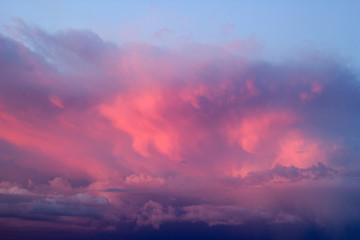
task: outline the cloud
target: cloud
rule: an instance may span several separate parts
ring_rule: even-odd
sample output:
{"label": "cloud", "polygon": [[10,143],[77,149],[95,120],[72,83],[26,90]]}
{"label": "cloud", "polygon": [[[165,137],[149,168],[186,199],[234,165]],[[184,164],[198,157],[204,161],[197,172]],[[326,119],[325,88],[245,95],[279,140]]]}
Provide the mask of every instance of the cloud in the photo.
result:
{"label": "cloud", "polygon": [[316,165],[306,168],[298,168],[294,166],[289,166],[277,165],[273,168],[269,170],[262,171],[256,172],[252,172],[247,175],[243,178],[241,180],[242,183],[252,185],[273,183],[277,183],[298,182],[304,180],[316,180],[327,179],[334,180],[340,176],[340,171],[326,166],[320,162]]}
{"label": "cloud", "polygon": [[246,209],[240,207],[232,206],[223,206],[201,205],[195,205],[193,206],[188,206],[184,207],[185,214],[182,218],[184,220],[197,222],[198,221],[202,221],[207,223],[211,226],[218,225],[238,225],[243,223],[245,217],[249,214]]}
{"label": "cloud", "polygon": [[164,179],[159,177],[155,178],[154,178],[151,176],[145,174],[141,174],[138,176],[133,174],[131,175],[126,177],[125,182],[125,183],[130,184],[146,184],[148,183],[163,184],[165,180]]}
{"label": "cloud", "polygon": [[[152,226],[159,229],[168,222],[206,222],[209,226],[246,224],[255,218],[270,224],[302,224],[306,221],[338,226],[359,219],[349,211],[359,212],[354,203],[360,197],[356,193],[359,176],[359,123],[360,91],[358,77],[339,60],[314,53],[311,57],[295,57],[287,62],[273,63],[245,57],[240,46],[234,46],[235,50],[202,44],[190,44],[179,49],[165,49],[143,43],[125,43],[118,46],[104,40],[92,31],[68,30],[57,33],[49,33],[21,22],[16,28],[18,34],[11,37],[0,36],[0,65],[4,67],[0,74],[0,169],[2,204],[0,210],[3,217],[35,221],[50,221],[67,226],[79,224],[81,218],[87,219],[85,224],[91,228],[116,228],[123,224],[133,224],[139,227]],[[335,209],[349,203],[349,208],[343,213]],[[333,200],[332,194],[345,194]],[[315,192],[318,199],[308,197]],[[319,201],[327,202],[323,208]]]}
{"label": "cloud", "polygon": [[64,192],[66,192],[71,191],[72,187],[68,180],[63,178],[64,177],[57,177],[50,181],[49,182],[50,188],[55,191]]}
{"label": "cloud", "polygon": [[166,208],[165,208],[160,204],[156,202],[149,200],[140,210],[138,214],[135,217],[137,226],[151,225],[155,228],[159,228],[161,223],[165,221],[169,221],[174,220],[176,219],[175,214],[175,209],[170,206]]}
{"label": "cloud", "polygon": [[[84,226],[88,224],[88,228],[92,229],[91,222],[102,220],[103,222],[103,214],[109,207],[108,201],[105,197],[82,192],[62,194],[47,193],[41,192],[41,188],[38,188],[32,191],[15,185],[14,187],[0,188],[1,201],[0,202],[0,214],[1,218],[8,218],[28,221],[46,221],[51,224],[47,227],[54,228],[64,223],[69,226]],[[12,227],[16,226],[16,222],[12,222],[6,223]],[[55,179],[51,184],[51,187],[56,189],[59,187],[54,187],[54,181],[60,181]],[[88,219],[84,222],[78,222],[79,218]]]}
{"label": "cloud", "polygon": [[21,188],[17,186],[13,186],[15,187],[7,188],[1,188],[0,191],[1,194],[10,194],[14,195],[12,194],[19,195],[31,195],[29,191],[27,189]]}

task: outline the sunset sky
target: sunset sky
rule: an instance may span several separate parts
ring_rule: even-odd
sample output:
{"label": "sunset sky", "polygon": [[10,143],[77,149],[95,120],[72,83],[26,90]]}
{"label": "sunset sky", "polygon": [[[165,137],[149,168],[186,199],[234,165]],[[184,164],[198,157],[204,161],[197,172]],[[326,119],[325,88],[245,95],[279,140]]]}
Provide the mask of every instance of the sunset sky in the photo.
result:
{"label": "sunset sky", "polygon": [[2,0],[0,10],[0,235],[0,239],[260,239],[360,239],[360,30],[360,1],[186,1],[18,1]]}

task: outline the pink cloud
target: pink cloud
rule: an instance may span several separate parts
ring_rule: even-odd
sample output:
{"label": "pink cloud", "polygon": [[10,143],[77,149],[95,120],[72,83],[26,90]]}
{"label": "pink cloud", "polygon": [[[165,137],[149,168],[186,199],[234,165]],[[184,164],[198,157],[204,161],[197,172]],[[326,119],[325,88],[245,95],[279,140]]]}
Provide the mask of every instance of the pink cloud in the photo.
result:
{"label": "pink cloud", "polygon": [[[23,39],[0,38],[0,63],[4,70],[0,72],[0,150],[5,153],[0,157],[1,193],[8,199],[15,198],[26,206],[13,202],[15,211],[6,214],[24,219],[33,213],[41,215],[41,221],[50,215],[55,221],[80,224],[79,218],[96,219],[95,224],[114,228],[113,223],[126,219],[140,226],[151,225],[158,229],[166,221],[203,221],[210,225],[227,224],[240,224],[253,216],[275,222],[298,222],[302,219],[296,210],[294,214],[276,206],[281,199],[270,194],[270,190],[310,188],[314,186],[338,186],[339,181],[346,185],[358,176],[357,152],[359,91],[356,80],[348,69],[330,59],[307,59],[281,64],[251,61],[233,51],[242,51],[242,46],[234,46],[234,50],[199,44],[188,46],[181,50],[167,50],[145,44],[126,44],[119,46],[106,42],[93,32],[73,30],[52,34],[22,24],[19,30]],[[284,200],[291,205],[298,201],[285,196]],[[240,217],[234,215],[231,211],[239,211]],[[346,154],[339,149],[351,149]],[[305,206],[320,215],[315,208]]]}

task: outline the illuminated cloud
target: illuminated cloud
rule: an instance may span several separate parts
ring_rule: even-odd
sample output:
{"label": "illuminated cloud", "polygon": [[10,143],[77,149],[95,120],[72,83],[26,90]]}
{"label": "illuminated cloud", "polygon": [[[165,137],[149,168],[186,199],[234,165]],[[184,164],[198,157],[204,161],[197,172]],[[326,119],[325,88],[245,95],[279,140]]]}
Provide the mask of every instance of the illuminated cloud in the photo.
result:
{"label": "illuminated cloud", "polygon": [[[340,62],[314,53],[313,57],[276,64],[251,60],[220,47],[190,44],[181,50],[161,48],[145,44],[126,43],[119,46],[102,40],[97,34],[90,31],[69,30],[53,34],[21,23],[17,26],[18,38],[0,37],[0,141],[1,217],[30,221],[50,221],[53,226],[116,230],[120,224],[133,224],[139,228],[149,226],[159,229],[164,224],[171,222],[204,222],[210,226],[244,224],[255,219],[274,224],[299,224],[309,221],[330,226],[359,219],[347,215],[351,206],[357,214],[360,208],[353,204],[342,214],[335,208],[359,196],[351,191],[342,190],[342,186],[357,186],[359,175],[359,128],[360,88],[356,76]],[[329,196],[328,188],[333,188],[333,194],[345,193],[341,197],[328,201],[329,215],[325,216],[319,208],[322,200]],[[318,200],[308,197],[318,188]],[[242,47],[235,43],[233,47],[240,51]],[[86,225],[78,219],[86,219]]]}

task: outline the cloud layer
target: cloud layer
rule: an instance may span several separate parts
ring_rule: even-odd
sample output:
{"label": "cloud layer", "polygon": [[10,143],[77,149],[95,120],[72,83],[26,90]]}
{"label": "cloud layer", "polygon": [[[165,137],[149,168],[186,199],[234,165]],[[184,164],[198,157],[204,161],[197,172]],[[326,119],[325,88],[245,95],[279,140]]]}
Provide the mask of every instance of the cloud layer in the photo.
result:
{"label": "cloud layer", "polygon": [[[105,41],[91,31],[70,30],[51,34],[21,22],[13,29],[14,37],[0,36],[0,193],[1,197],[0,210],[1,222],[12,227],[22,224],[32,228],[37,223],[60,229],[83,228],[116,231],[120,224],[133,224],[137,227],[152,226],[157,229],[168,222],[204,222],[211,226],[245,224],[255,219],[272,224],[296,224],[313,222],[322,226],[343,226],[358,219],[360,209],[354,204],[358,199],[360,128],[360,91],[358,78],[338,60],[315,53],[303,58],[293,56],[293,60],[276,64],[247,58],[218,47],[199,44],[189,44],[178,49],[165,49],[140,43],[126,43],[119,46]],[[346,203],[347,209],[339,210]]]}

